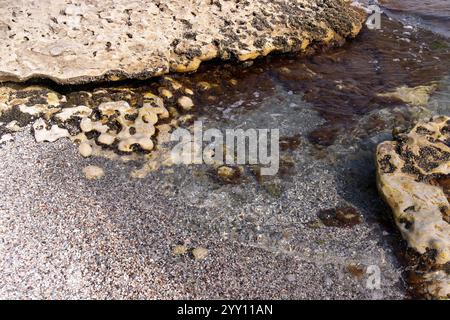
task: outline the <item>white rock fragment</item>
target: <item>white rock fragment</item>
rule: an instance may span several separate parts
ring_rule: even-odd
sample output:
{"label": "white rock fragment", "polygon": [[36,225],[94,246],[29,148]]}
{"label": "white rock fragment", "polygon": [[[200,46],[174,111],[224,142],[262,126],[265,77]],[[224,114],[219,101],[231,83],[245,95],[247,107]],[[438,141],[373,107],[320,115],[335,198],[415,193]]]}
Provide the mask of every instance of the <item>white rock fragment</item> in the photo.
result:
{"label": "white rock fragment", "polygon": [[85,142],[84,142],[79,145],[79,150],[80,154],[84,157],[90,157],[92,155],[93,151],[92,147],[89,143]]}
{"label": "white rock fragment", "polygon": [[17,132],[21,131],[24,128],[22,128],[18,125],[18,121],[14,120],[10,122],[4,127],[10,131]]}
{"label": "white rock fragment", "polygon": [[426,106],[428,103],[431,94],[436,90],[437,86],[435,85],[431,85],[427,86],[419,86],[411,88],[404,86],[397,88],[394,92],[381,93],[377,96],[388,98],[392,98],[397,99],[409,104],[416,106]]}
{"label": "white rock fragment", "polygon": [[188,251],[188,250],[187,246],[183,245],[176,245],[172,250],[172,255],[175,256],[185,255]]}
{"label": "white rock fragment", "polygon": [[43,104],[37,104],[35,105],[30,106],[24,105],[19,105],[19,108],[20,112],[28,114],[35,117],[39,116],[44,115],[49,119],[52,115],[60,110],[60,108],[47,105]]}
{"label": "white rock fragment", "polygon": [[167,99],[171,99],[173,96],[172,92],[167,89],[163,88],[159,90],[160,94],[165,98]]}
{"label": "white rock fragment", "polygon": [[33,125],[34,133],[35,138],[37,142],[52,142],[56,141],[61,138],[67,137],[71,137],[67,129],[64,129],[60,128],[56,125],[52,125],[50,129],[47,129],[47,125],[45,121],[42,119],[37,119]]}
{"label": "white rock fragment", "polygon": [[86,132],[96,131],[100,133],[106,133],[109,129],[107,125],[103,125],[101,122],[95,121],[95,122],[90,119],[90,118],[83,118],[80,123],[80,128],[83,132],[88,133]]}
{"label": "white rock fragment", "polygon": [[185,110],[190,110],[194,107],[194,103],[193,103],[192,99],[186,96],[185,96],[178,98],[178,102],[179,106]]}
{"label": "white rock fragment", "polygon": [[89,108],[85,106],[77,106],[79,107],[67,108],[62,109],[62,111],[55,115],[55,118],[60,121],[64,122],[74,117],[83,118],[90,116],[92,113],[92,109]]}
{"label": "white rock fragment", "polygon": [[103,178],[105,175],[105,173],[103,169],[97,166],[93,166],[92,165],[85,167],[83,170],[83,172],[88,180],[97,180]]}
{"label": "white rock fragment", "polygon": [[91,119],[85,118],[81,120],[80,125],[80,129],[84,132],[89,132],[93,130],[93,124]]}
{"label": "white rock fragment", "polygon": [[[397,225],[402,235],[410,247],[423,256],[430,250],[434,251],[432,266],[443,271],[450,260],[450,149],[449,145],[450,137],[450,117],[436,117],[430,121],[419,123],[407,134],[402,134],[393,141],[382,142],[378,147],[376,156],[377,168],[377,182],[380,193],[391,208]],[[449,292],[450,282],[450,274],[443,276],[429,275],[428,284],[428,292]]]}
{"label": "white rock fragment", "polygon": [[[121,126],[121,130],[115,135],[111,130],[99,137],[99,142],[109,145],[113,143],[117,138],[118,142],[118,149],[123,152],[133,152],[133,145],[137,145],[144,150],[151,151],[154,146],[152,138],[156,131],[154,126],[158,121],[158,114],[164,114],[164,110],[167,110],[162,106],[158,105],[155,107],[150,103],[146,103],[139,109],[131,107],[126,101],[117,101],[100,104],[99,109],[104,117],[115,117],[115,119]],[[135,120],[130,120],[130,118],[135,118]]]}

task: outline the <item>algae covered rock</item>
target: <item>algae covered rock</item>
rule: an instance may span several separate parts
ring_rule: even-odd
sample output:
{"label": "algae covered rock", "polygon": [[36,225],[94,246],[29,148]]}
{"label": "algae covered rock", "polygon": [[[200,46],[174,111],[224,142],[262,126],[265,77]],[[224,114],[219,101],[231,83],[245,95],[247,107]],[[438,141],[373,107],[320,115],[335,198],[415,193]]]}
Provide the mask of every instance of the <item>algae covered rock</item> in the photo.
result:
{"label": "algae covered rock", "polygon": [[226,60],[233,59],[243,61],[266,55],[273,51],[291,52],[304,51],[312,45],[316,46],[340,43],[346,38],[356,36],[362,25],[363,13],[344,0],[257,0],[249,1],[227,0],[208,0],[197,1],[175,0],[166,1],[152,0],[96,0],[77,2],[66,0],[43,0],[23,3],[11,0],[3,0],[0,9],[0,57],[0,80],[23,81],[32,78],[49,78],[60,83],[83,83],[99,80],[117,80],[129,78],[143,79],[171,72],[187,72],[196,70],[202,61],[218,58]]}
{"label": "algae covered rock", "polygon": [[399,134],[394,141],[381,143],[378,147],[376,155],[378,188],[382,196],[392,209],[395,221],[402,235],[407,242],[410,248],[417,252],[421,261],[418,272],[421,276],[421,291],[430,297],[448,298],[450,294],[450,276],[448,267],[450,263],[450,167],[450,117],[434,117],[428,122],[419,123],[408,133]]}

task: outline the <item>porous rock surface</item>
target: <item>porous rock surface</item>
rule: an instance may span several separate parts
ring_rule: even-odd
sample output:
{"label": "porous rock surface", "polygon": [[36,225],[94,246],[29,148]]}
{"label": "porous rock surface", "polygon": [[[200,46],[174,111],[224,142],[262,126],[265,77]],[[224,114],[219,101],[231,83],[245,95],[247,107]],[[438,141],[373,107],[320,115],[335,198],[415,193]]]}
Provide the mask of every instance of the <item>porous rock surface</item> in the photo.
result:
{"label": "porous rock surface", "polygon": [[31,78],[49,78],[59,83],[83,83],[94,81],[134,78],[142,79],[171,72],[186,72],[196,70],[202,61],[218,58],[226,60],[235,59],[243,61],[276,51],[288,52],[305,51],[310,47],[339,42],[348,37],[353,37],[360,31],[363,14],[345,0],[259,0],[249,1],[227,0],[173,0],[169,1],[149,0],[92,0],[88,1],[54,0],[27,1],[15,0],[2,0],[0,10],[0,81],[24,81]]}
{"label": "porous rock surface", "polygon": [[[39,86],[24,86],[17,84],[11,84],[0,87],[0,138],[6,134],[21,130],[27,125],[31,123],[36,142],[54,142],[62,138],[68,138],[79,145],[80,154],[84,157],[96,156],[115,157],[119,154],[128,159],[127,155],[133,156],[139,153],[147,154],[152,150],[156,155],[159,147],[155,144],[161,144],[169,140],[169,134],[179,123],[189,119],[190,115],[176,102],[182,98],[193,101],[185,95],[195,96],[193,90],[184,86],[173,78],[165,76],[154,83],[154,89],[147,88],[139,90],[127,87],[104,89],[96,89],[92,93],[88,92],[70,93],[66,96],[55,92],[48,88]],[[168,98],[158,92],[167,93]]]}
{"label": "porous rock surface", "polygon": [[450,276],[448,267],[450,263],[450,130],[450,117],[440,116],[426,122],[417,124],[409,133],[402,133],[397,135],[396,140],[382,143],[378,146],[376,157],[377,166],[378,186],[380,192],[392,209],[397,226],[410,247],[421,256],[421,260],[426,262],[422,273],[423,281],[420,285],[425,294],[432,297],[445,298],[450,298]]}

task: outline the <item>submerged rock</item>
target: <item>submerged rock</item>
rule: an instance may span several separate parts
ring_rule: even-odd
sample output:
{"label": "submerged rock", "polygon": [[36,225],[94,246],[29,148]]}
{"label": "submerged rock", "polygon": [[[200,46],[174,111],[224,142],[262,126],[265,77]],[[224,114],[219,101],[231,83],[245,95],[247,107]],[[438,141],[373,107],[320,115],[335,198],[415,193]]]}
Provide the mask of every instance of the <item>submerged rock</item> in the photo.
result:
{"label": "submerged rock", "polygon": [[411,88],[404,86],[397,88],[395,91],[391,92],[378,94],[378,96],[390,99],[396,99],[415,106],[426,106],[428,103],[431,94],[436,90],[437,86],[433,84],[428,86],[419,86]]}
{"label": "submerged rock", "polygon": [[183,0],[160,1],[152,0],[135,1],[115,0],[102,1],[96,0],[78,3],[67,0],[29,2],[18,10],[17,1],[5,0],[0,8],[0,25],[5,29],[0,34],[0,40],[3,44],[0,50],[0,81],[24,81],[31,78],[49,78],[60,83],[82,83],[101,80],[117,80],[129,78],[141,79],[173,72],[187,72],[196,70],[202,62],[216,58],[226,60],[233,59],[244,61],[267,55],[273,51],[290,52],[304,51],[312,45],[317,46],[340,43],[346,38],[356,36],[362,27],[363,13],[344,0],[281,0],[229,1],[221,0],[192,2]]}
{"label": "submerged rock", "polygon": [[450,117],[437,117],[428,122],[418,124],[408,133],[398,135],[395,141],[381,143],[378,147],[376,156],[378,188],[382,196],[392,209],[395,221],[402,235],[406,240],[410,248],[419,254],[421,261],[422,269],[417,271],[422,275],[420,288],[422,292],[431,297],[450,298],[450,276],[448,268],[450,261],[450,225],[449,221],[450,205],[449,201],[450,197]]}
{"label": "submerged rock", "polygon": [[221,181],[228,183],[236,183],[240,181],[243,177],[243,170],[241,167],[221,166],[217,169],[217,174]]}

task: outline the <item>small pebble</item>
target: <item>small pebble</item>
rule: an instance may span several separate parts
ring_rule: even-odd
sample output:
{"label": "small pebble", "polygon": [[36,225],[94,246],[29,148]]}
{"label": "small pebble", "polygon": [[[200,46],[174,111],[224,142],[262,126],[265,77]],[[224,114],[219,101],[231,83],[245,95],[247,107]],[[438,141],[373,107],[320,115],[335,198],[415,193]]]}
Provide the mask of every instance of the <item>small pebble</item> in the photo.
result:
{"label": "small pebble", "polygon": [[178,256],[186,254],[188,250],[187,246],[183,245],[176,245],[172,250],[172,255],[174,256]]}
{"label": "small pebble", "polygon": [[225,182],[230,183],[235,183],[239,181],[242,176],[242,171],[237,167],[222,166],[217,169],[217,173],[220,179]]}
{"label": "small pebble", "polygon": [[102,178],[105,174],[103,169],[99,167],[95,166],[88,166],[83,169],[83,173],[84,173],[87,179],[92,180],[97,180]]}
{"label": "small pebble", "polygon": [[160,91],[160,93],[164,98],[169,99],[173,97],[173,96],[172,92],[167,89],[163,88],[160,88],[159,93]]}
{"label": "small pebble", "polygon": [[208,254],[208,250],[204,248],[200,247],[195,249],[192,252],[193,255],[196,260],[202,260],[206,258]]}

